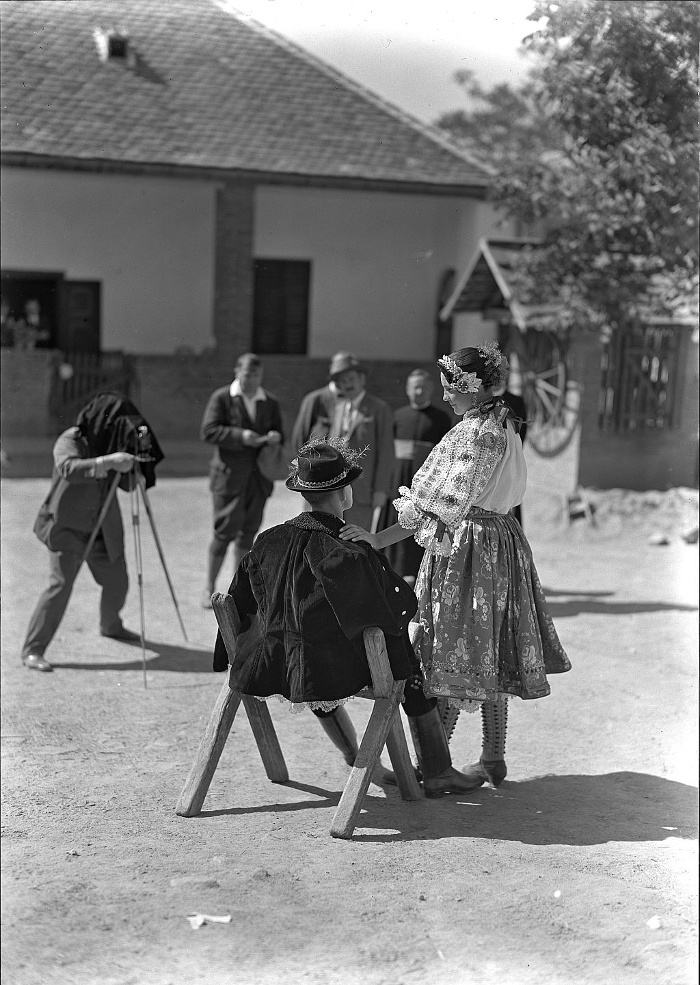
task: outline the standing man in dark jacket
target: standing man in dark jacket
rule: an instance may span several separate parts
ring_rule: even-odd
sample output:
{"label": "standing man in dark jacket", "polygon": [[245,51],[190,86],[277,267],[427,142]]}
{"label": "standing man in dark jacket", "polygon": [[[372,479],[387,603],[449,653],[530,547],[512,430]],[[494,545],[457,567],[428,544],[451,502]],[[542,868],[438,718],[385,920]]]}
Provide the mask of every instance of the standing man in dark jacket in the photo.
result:
{"label": "standing man in dark jacket", "polygon": [[[403,708],[408,717],[427,797],[464,792],[479,786],[452,767],[447,741],[435,701],[424,696],[422,672],[408,637],[407,627],[418,606],[412,589],[390,568],[386,559],[367,544],[340,540],[339,534],[353,501],[352,485],[362,474],[358,454],[337,438],[326,442],[311,442],[299,450],[287,487],[303,495],[311,510],[262,533],[240,566],[228,591],[240,618],[240,630],[229,679],[232,689],[259,697],[276,695],[312,711],[350,766],[359,751],[354,728],[343,703],[372,683],[363,641],[364,629],[376,626],[384,632],[390,666],[395,679],[407,681]],[[228,656],[220,633],[215,645],[214,670],[227,670]]]}
{"label": "standing man in dark jacket", "polygon": [[386,402],[368,393],[366,388],[367,370],[353,353],[339,352],[331,359],[328,385],[305,396],[300,407],[292,435],[292,446],[298,448],[312,440],[331,437],[345,440],[352,449],[363,452],[363,473],[354,490],[354,504],[347,517],[348,521],[370,529],[375,511],[384,507],[390,494],[394,454],[392,419],[391,409]]}
{"label": "standing man in dark jacket", "polygon": [[263,369],[259,356],[246,352],[236,361],[234,381],[229,385],[218,389],[211,395],[202,420],[200,432],[202,440],[216,446],[210,465],[209,486],[213,501],[214,535],[209,547],[207,581],[201,602],[205,608],[211,608],[211,597],[216,588],[216,579],[224,561],[229,544],[233,543],[234,573],[242,558],[250,549],[261,524],[265,504],[275,485],[262,474],[256,465],[260,449],[267,444],[280,444],[283,440],[281,411],[277,400],[262,388]]}
{"label": "standing man in dark jacket", "polygon": [[[452,427],[453,422],[445,411],[434,406],[431,401],[434,386],[430,373],[423,369],[417,368],[409,375],[406,382],[406,393],[409,401],[408,405],[395,410],[393,416],[394,448],[395,459],[392,483],[392,495],[384,512],[382,527],[388,527],[397,522],[398,516],[393,505],[393,499],[399,496],[399,488],[404,485],[410,487],[413,477],[424,462],[432,449]],[[410,585],[414,585],[425,550],[411,537],[385,549],[385,554],[394,570],[403,576]]]}

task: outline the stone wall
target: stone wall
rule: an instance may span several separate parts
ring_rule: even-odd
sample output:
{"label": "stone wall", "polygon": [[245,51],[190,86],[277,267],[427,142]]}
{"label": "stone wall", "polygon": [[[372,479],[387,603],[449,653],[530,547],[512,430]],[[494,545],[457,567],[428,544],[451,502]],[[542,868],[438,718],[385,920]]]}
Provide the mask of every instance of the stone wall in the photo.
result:
{"label": "stone wall", "polygon": [[[598,395],[600,383],[599,347],[595,335],[578,338],[574,355],[574,376],[582,386],[580,459],[578,481],[583,487],[643,490],[698,486],[698,408],[697,337],[690,340],[684,385],[681,394],[681,426],[657,433],[619,434],[601,433],[598,428]],[[230,382],[233,363],[210,354],[199,356],[134,356],[138,381],[132,397],[158,437],[171,464],[167,470],[180,475],[203,475],[211,451],[199,441],[199,425],[211,391]],[[2,349],[2,435],[5,446],[10,448],[16,462],[20,445],[56,436],[57,430],[49,415],[50,380],[54,354],[47,350],[23,351]],[[307,392],[326,383],[328,360],[299,356],[265,356],[265,385],[281,402],[286,433],[290,433],[301,400]],[[368,362],[368,390],[397,408],[404,402],[405,377],[418,364],[412,361]],[[424,363],[439,386],[435,364]],[[48,454],[42,443],[41,455]]]}
{"label": "stone wall", "polygon": [[1,362],[2,436],[43,437],[51,434],[51,423],[49,415],[49,396],[55,353],[50,350],[33,350],[1,349]]}

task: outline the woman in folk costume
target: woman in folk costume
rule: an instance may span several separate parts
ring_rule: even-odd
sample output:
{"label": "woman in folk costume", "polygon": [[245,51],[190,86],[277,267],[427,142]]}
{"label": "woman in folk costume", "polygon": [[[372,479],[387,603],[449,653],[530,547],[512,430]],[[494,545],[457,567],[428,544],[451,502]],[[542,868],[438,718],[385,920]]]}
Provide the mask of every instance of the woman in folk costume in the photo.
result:
{"label": "woman in folk costume", "polygon": [[505,379],[507,364],[495,342],[459,350],[438,360],[445,400],[462,420],[442,439],[395,502],[399,523],[375,535],[349,524],[340,532],[343,539],[366,540],[378,549],[412,535],[425,550],[415,589],[419,605],[414,621],[414,646],[423,666],[426,694],[439,697],[445,729],[450,737],[460,711],[481,709],[483,730],[482,755],[477,763],[464,769],[474,780],[499,785],[506,776],[505,747],[508,696],[535,699],[551,693],[546,674],[567,672],[571,667],[548,613],[529,544],[509,511],[523,500],[526,484],[526,466],[515,420],[504,402],[492,394]]}

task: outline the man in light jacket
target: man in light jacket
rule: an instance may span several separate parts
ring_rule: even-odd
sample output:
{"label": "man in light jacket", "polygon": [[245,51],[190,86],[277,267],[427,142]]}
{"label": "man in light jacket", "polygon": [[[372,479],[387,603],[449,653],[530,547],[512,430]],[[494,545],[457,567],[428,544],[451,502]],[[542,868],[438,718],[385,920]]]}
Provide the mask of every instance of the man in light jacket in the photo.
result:
{"label": "man in light jacket", "polygon": [[310,440],[336,438],[346,441],[351,448],[364,453],[362,460],[363,474],[354,486],[354,504],[347,514],[347,521],[371,529],[375,511],[380,511],[390,495],[394,456],[392,410],[386,402],[366,392],[367,370],[353,353],[339,352],[331,359],[328,385],[306,395],[301,404],[292,434],[292,445],[297,449]]}

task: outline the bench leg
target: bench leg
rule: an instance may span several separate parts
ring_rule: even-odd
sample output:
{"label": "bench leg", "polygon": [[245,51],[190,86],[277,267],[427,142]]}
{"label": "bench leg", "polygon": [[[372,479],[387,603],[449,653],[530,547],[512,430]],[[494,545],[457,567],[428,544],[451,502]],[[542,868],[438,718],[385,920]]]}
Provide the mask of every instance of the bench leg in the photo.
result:
{"label": "bench leg", "polygon": [[386,744],[401,796],[403,800],[412,801],[423,799],[423,792],[415,773],[401,720],[400,714],[397,710],[392,720],[388,735]]}
{"label": "bench leg", "polygon": [[179,816],[190,817],[199,814],[241,701],[241,695],[229,687],[227,675],[201,741],[194,761],[177,803],[176,812]]}
{"label": "bench leg", "polygon": [[287,768],[271,717],[266,702],[257,699],[249,695],[243,695],[243,702],[266,772],[268,777],[272,782],[283,783],[289,779]]}
{"label": "bench leg", "polygon": [[386,743],[394,715],[398,712],[399,699],[403,689],[403,680],[393,686],[391,698],[375,698],[374,706],[353,767],[337,808],[330,831],[332,837],[347,839],[351,838],[360,813],[363,800],[366,794],[382,750]]}

